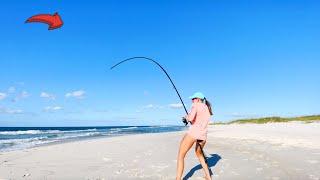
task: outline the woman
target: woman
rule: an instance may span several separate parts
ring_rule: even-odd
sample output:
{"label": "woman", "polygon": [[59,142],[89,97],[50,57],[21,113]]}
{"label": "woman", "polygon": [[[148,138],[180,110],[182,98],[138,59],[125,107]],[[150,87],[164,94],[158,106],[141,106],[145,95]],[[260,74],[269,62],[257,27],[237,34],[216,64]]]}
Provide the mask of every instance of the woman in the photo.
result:
{"label": "woman", "polygon": [[[187,121],[191,123],[191,126],[181,141],[178,155],[177,166],[177,174],[176,179],[181,180],[184,168],[184,160],[185,156],[190,149],[197,140],[203,149],[206,142],[207,136],[207,127],[209,123],[211,115],[213,115],[210,103],[206,99],[202,93],[198,92],[189,98],[192,99],[192,107],[191,111],[188,115],[184,117]],[[195,150],[196,156],[197,156],[204,171],[206,179],[212,179],[207,165],[203,156],[200,148],[196,144]]]}

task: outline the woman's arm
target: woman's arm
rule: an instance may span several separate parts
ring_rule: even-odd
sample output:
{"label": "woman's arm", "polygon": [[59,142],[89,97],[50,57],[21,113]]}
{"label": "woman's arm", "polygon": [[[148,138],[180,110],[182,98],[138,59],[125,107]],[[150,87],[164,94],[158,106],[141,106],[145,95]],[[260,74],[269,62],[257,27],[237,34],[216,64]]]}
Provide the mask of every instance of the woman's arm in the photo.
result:
{"label": "woman's arm", "polygon": [[197,109],[195,105],[192,105],[192,108],[189,114],[184,118],[188,119],[186,120],[192,123],[192,125],[197,113]]}

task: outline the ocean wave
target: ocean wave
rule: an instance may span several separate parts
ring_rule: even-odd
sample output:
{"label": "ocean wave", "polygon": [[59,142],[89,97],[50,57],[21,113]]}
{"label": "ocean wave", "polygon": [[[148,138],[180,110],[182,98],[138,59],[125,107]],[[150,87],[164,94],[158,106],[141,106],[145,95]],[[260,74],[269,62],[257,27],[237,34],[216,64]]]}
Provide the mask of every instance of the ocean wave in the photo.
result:
{"label": "ocean wave", "polygon": [[69,127],[53,129],[55,128],[45,130],[41,128],[37,130],[25,130],[23,129],[15,131],[0,131],[0,151],[9,151],[17,149],[21,149],[30,148],[39,145],[46,144],[52,142],[62,142],[68,140],[74,140],[83,138],[87,138],[101,136],[110,136],[128,134],[152,133],[157,132],[176,131],[177,127],[171,127],[148,126],[140,127],[136,126],[126,127],[115,127],[97,128],[85,129],[86,128],[79,129],[66,129]]}
{"label": "ocean wave", "polygon": [[49,140],[45,137],[36,137],[38,138],[20,139],[16,139],[0,140],[0,152],[15,150],[29,148],[39,145],[44,144],[51,142],[53,142],[56,140]]}
{"label": "ocean wave", "polygon": [[126,130],[135,129],[139,128],[135,126],[133,127],[121,128],[119,129]]}
{"label": "ocean wave", "polygon": [[28,143],[36,141],[43,141],[51,139],[59,140],[63,139],[67,139],[80,137],[93,136],[99,135],[102,133],[96,132],[89,132],[87,133],[71,135],[67,135],[59,136],[53,135],[37,137],[32,138],[16,139],[8,139],[0,140],[0,144],[15,144]]}
{"label": "ocean wave", "polygon": [[31,134],[39,134],[43,132],[40,130],[28,130],[26,131],[4,131],[0,132],[0,135],[16,135]]}
{"label": "ocean wave", "polygon": [[67,130],[62,132],[68,133],[73,132],[71,133],[84,132],[97,131],[97,130],[95,127],[94,129],[90,129],[78,130]]}
{"label": "ocean wave", "polygon": [[40,145],[46,144],[58,141],[56,140],[46,140],[44,141],[32,139],[19,139],[21,140],[15,139],[17,140],[12,140],[12,142],[10,143],[0,143],[0,152],[5,152],[9,151],[16,150],[24,149],[34,147]]}
{"label": "ocean wave", "polygon": [[107,132],[110,133],[116,133],[122,131],[122,128],[112,128]]}
{"label": "ocean wave", "polygon": [[16,131],[0,131],[0,135],[24,135],[41,134],[54,134],[63,133],[67,133],[72,132],[70,133],[84,132],[93,131],[97,131],[97,129],[95,128],[93,129],[77,130],[68,130],[64,131],[60,130],[32,130],[20,131],[22,130]]}
{"label": "ocean wave", "polygon": [[13,144],[28,143],[34,141],[38,141],[48,139],[47,137],[35,137],[35,138],[19,139],[10,139],[0,140],[0,144]]}
{"label": "ocean wave", "polygon": [[39,145],[46,144],[48,143],[61,141],[69,139],[79,138],[84,137],[88,137],[97,136],[101,134],[102,133],[96,132],[86,132],[88,133],[74,134],[64,134],[59,136],[57,135],[53,135],[30,138],[20,139],[8,139],[0,140],[0,152],[3,151],[8,151],[21,149],[30,148]]}
{"label": "ocean wave", "polygon": [[95,136],[103,134],[99,132],[87,132],[89,133],[79,134],[73,134],[75,135],[71,134],[67,135],[67,134],[59,137],[57,138],[54,139],[62,140],[75,138],[84,137],[88,137]]}
{"label": "ocean wave", "polygon": [[159,127],[163,128],[172,127],[169,125],[158,125],[160,126],[156,126],[154,127]]}

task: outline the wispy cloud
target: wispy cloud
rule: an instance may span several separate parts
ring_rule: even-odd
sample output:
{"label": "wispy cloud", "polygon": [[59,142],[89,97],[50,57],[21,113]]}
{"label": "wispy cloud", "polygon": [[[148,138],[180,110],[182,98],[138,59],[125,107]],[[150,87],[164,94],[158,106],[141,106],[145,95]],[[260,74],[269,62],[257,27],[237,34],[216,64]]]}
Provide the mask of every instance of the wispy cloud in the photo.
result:
{"label": "wispy cloud", "polygon": [[148,104],[143,106],[142,106],[135,111],[136,113],[140,113],[146,110],[152,110],[159,109],[163,108],[163,106],[152,104]]}
{"label": "wispy cloud", "polygon": [[179,109],[183,108],[183,105],[180,103],[172,103],[174,104],[170,104],[167,106],[173,109]]}
{"label": "wispy cloud", "polygon": [[13,109],[2,107],[0,107],[0,114],[21,114],[24,112],[22,110],[18,109]]}
{"label": "wispy cloud", "polygon": [[23,91],[17,95],[12,101],[14,102],[18,101],[22,99],[28,98],[30,95],[27,91]]}
{"label": "wispy cloud", "polygon": [[86,92],[82,90],[77,90],[79,91],[75,91],[67,93],[66,93],[65,97],[70,98],[71,97],[79,99],[83,99],[85,96]]}
{"label": "wispy cloud", "polygon": [[64,109],[60,106],[48,106],[44,108],[43,111],[46,112],[54,112]]}
{"label": "wispy cloud", "polygon": [[155,107],[156,106],[152,104],[148,104],[148,105],[143,106],[143,109],[154,109]]}
{"label": "wispy cloud", "polygon": [[47,98],[45,99],[55,100],[55,95],[45,92],[41,92],[40,95],[41,98]]}
{"label": "wispy cloud", "polygon": [[163,105],[149,104],[141,107],[140,109],[136,110],[137,113],[141,113],[144,110],[146,110],[151,109],[149,110],[164,109],[168,108],[175,109],[179,109],[183,108],[183,105],[180,103],[173,103],[171,104]]}
{"label": "wispy cloud", "polygon": [[30,94],[28,92],[24,91],[22,91],[20,95],[21,98],[26,98],[30,96]]}
{"label": "wispy cloud", "polygon": [[8,93],[11,93],[9,94],[15,93],[16,89],[14,86],[12,86],[8,88]]}
{"label": "wispy cloud", "polygon": [[2,100],[6,98],[7,96],[7,94],[5,93],[0,92],[0,100]]}
{"label": "wispy cloud", "polygon": [[149,104],[142,107],[142,109],[162,109],[166,108],[179,109],[183,108],[183,105],[180,103],[171,103],[173,104],[163,105]]}
{"label": "wispy cloud", "polygon": [[150,104],[149,104],[144,106],[143,105],[142,109],[161,109],[164,107],[160,105]]}

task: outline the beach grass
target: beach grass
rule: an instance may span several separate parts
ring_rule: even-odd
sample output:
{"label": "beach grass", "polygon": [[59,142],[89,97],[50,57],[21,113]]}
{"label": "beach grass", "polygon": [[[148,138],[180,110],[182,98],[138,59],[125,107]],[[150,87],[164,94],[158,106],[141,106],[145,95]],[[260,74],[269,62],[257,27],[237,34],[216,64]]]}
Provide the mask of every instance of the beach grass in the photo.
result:
{"label": "beach grass", "polygon": [[262,124],[269,123],[284,122],[301,121],[307,123],[311,123],[316,121],[320,121],[320,115],[311,115],[309,116],[290,117],[277,117],[279,116],[269,117],[256,118],[246,119],[241,119],[235,120],[228,122],[217,122],[211,123],[211,125],[236,124],[243,124],[247,123]]}

